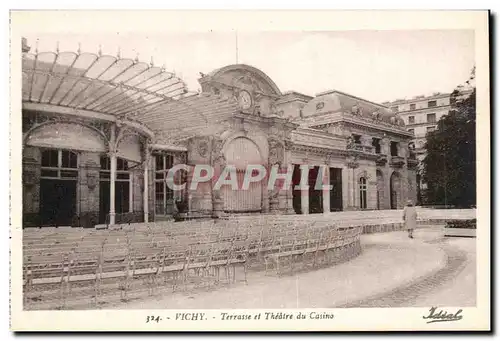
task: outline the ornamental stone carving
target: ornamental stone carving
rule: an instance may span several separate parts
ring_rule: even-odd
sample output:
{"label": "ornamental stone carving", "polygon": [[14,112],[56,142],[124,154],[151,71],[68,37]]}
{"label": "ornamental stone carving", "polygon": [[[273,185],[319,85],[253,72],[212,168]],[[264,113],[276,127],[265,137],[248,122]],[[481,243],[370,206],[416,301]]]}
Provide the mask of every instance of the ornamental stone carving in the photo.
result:
{"label": "ornamental stone carving", "polygon": [[403,157],[407,157],[408,153],[408,146],[402,143],[398,143],[398,155],[399,155]]}
{"label": "ornamental stone carving", "polygon": [[215,139],[213,140],[212,151],[212,161],[214,166],[221,166],[221,167],[225,166],[226,162],[226,160],[222,150],[223,148],[224,142],[220,139]]}
{"label": "ornamental stone carving", "polygon": [[357,174],[358,183],[359,182],[361,178],[365,178],[368,182],[371,178],[371,177],[369,173],[365,170],[362,171]]}
{"label": "ornamental stone carving", "polygon": [[390,141],[388,137],[383,137],[380,142],[381,148],[381,153],[385,155],[388,155],[389,153],[389,149]]}
{"label": "ornamental stone carving", "polygon": [[258,104],[254,106],[253,115],[261,117],[259,116],[262,116],[261,108],[259,104]]}
{"label": "ornamental stone carving", "polygon": [[351,156],[346,159],[346,164],[348,168],[350,168],[355,169],[359,167],[358,156],[356,155],[352,156]]}
{"label": "ornamental stone carving", "polygon": [[281,165],[284,161],[284,148],[283,143],[277,140],[273,139],[269,140],[269,165],[273,165],[277,164]]}
{"label": "ornamental stone carving", "polygon": [[28,186],[32,186],[39,182],[36,169],[26,167],[23,173],[23,184]]}
{"label": "ornamental stone carving", "polygon": [[355,145],[354,138],[351,136],[350,135],[347,139],[347,149],[353,149]]}
{"label": "ornamental stone carving", "polygon": [[365,135],[361,135],[360,140],[362,145],[365,146],[370,146],[371,148],[372,144],[372,138],[369,136]]}
{"label": "ornamental stone carving", "polygon": [[207,141],[204,139],[198,142],[197,150],[199,155],[204,158],[208,155],[209,149],[208,141]]}
{"label": "ornamental stone carving", "polygon": [[185,164],[187,161],[187,157],[186,153],[175,153],[174,156],[174,163],[177,164]]}
{"label": "ornamental stone carving", "polygon": [[362,108],[358,105],[360,104],[355,104],[357,105],[352,106],[351,110],[351,114],[357,116],[362,116]]}
{"label": "ornamental stone carving", "polygon": [[381,112],[377,110],[372,113],[372,119],[375,121],[380,121],[382,118],[382,114]]}

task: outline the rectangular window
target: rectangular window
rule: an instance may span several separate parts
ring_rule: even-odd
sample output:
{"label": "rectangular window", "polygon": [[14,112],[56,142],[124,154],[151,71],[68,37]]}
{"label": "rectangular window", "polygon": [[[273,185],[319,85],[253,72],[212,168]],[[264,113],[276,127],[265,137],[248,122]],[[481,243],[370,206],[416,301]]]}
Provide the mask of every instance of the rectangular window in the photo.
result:
{"label": "rectangular window", "polygon": [[381,150],[380,139],[376,138],[373,138],[372,141],[372,145],[374,148],[376,154],[380,154],[381,152]]}
{"label": "rectangular window", "polygon": [[[174,153],[163,153],[155,155],[155,191],[156,205],[155,209],[157,214],[164,215],[172,214],[174,209],[174,191],[167,185],[166,181],[168,172],[174,165]],[[183,197],[183,193],[178,193],[176,196]],[[175,176],[179,177],[179,172],[177,172]],[[178,184],[178,179],[174,181]]]}
{"label": "rectangular window", "polygon": [[110,170],[111,168],[110,162],[110,158],[106,156],[101,156],[100,159],[100,169],[103,170]]}
{"label": "rectangular window", "polygon": [[62,167],[66,168],[70,168],[70,154],[66,151],[62,151]]}
{"label": "rectangular window", "polygon": [[119,180],[128,180],[129,178],[129,173],[127,173],[117,172],[116,179]]}
{"label": "rectangular window", "polygon": [[353,135],[354,143],[357,144],[361,144],[361,135],[359,135],[353,134],[352,137]]}
{"label": "rectangular window", "polygon": [[[128,169],[128,161],[117,157],[116,164],[116,174],[115,181],[129,181],[130,177],[130,173]],[[100,179],[104,181],[109,181],[111,178],[111,158],[106,155],[102,155],[100,158],[101,171],[100,172]]]}
{"label": "rectangular window", "polygon": [[433,101],[428,101],[428,107],[436,107],[437,105],[437,101],[435,100],[431,100]]}
{"label": "rectangular window", "polygon": [[436,121],[436,114],[434,113],[430,113],[432,114],[427,114],[427,123],[435,123]]}
{"label": "rectangular window", "polygon": [[165,195],[166,203],[166,214],[174,214],[173,207],[175,204],[173,199],[174,197],[174,191],[168,186],[166,186],[166,191]]}
{"label": "rectangular window", "polygon": [[74,152],[66,150],[48,149],[42,151],[41,170],[41,176],[47,178],[72,179],[78,179],[78,154]]}
{"label": "rectangular window", "polygon": [[67,179],[69,178],[74,179],[78,178],[78,171],[74,170],[61,170],[61,178],[65,178]]}
{"label": "rectangular window", "polygon": [[128,169],[128,161],[120,158],[117,158],[117,170],[123,171],[127,171]]}
{"label": "rectangular window", "polygon": [[56,178],[58,177],[58,171],[56,170],[52,170],[42,169],[41,172],[41,177],[45,177]]}
{"label": "rectangular window", "polygon": [[391,147],[391,156],[398,156],[398,143],[396,142],[391,142],[390,149]]}
{"label": "rectangular window", "polygon": [[415,110],[416,108],[416,104],[410,104],[410,110]]}
{"label": "rectangular window", "polygon": [[164,190],[165,184],[164,182],[155,182],[155,210],[157,214],[165,214]]}
{"label": "rectangular window", "polygon": [[414,124],[415,122],[415,116],[409,116],[408,119],[408,124]]}
{"label": "rectangular window", "polygon": [[360,208],[365,209],[367,208],[367,185],[366,178],[362,177],[359,182],[360,200]]}
{"label": "rectangular window", "polygon": [[162,154],[158,155],[155,155],[155,170],[163,170],[164,168],[164,162],[163,164],[164,158]]}
{"label": "rectangular window", "polygon": [[172,154],[169,154],[165,155],[165,169],[168,170],[172,168],[174,164],[174,156]]}
{"label": "rectangular window", "polygon": [[42,167],[58,167],[58,150],[54,150],[50,149],[52,150],[44,150],[42,153]]}

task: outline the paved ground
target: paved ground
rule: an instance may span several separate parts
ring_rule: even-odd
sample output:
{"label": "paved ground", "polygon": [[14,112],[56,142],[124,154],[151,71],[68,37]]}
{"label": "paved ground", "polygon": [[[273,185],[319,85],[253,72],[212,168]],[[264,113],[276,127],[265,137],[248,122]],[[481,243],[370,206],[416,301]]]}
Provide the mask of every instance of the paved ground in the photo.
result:
{"label": "paved ground", "polygon": [[104,309],[120,308],[133,309],[223,309],[302,308],[335,307],[384,307],[446,305],[474,306],[476,301],[475,264],[475,239],[453,238],[444,238],[442,228],[431,227],[417,230],[414,239],[408,239],[405,232],[382,233],[362,236],[363,253],[349,262],[327,268],[278,278],[274,275],[266,275],[262,272],[250,272],[248,276],[248,284],[237,283],[227,287],[220,287],[211,291],[179,292],[123,303],[103,306]]}
{"label": "paved ground", "polygon": [[[447,243],[448,247],[453,247],[457,257],[451,259],[451,267],[455,269],[446,282],[434,290],[430,290],[424,293],[414,302],[413,306],[457,306],[476,306],[476,239],[460,238],[451,238]],[[465,261],[463,258],[465,255]]]}

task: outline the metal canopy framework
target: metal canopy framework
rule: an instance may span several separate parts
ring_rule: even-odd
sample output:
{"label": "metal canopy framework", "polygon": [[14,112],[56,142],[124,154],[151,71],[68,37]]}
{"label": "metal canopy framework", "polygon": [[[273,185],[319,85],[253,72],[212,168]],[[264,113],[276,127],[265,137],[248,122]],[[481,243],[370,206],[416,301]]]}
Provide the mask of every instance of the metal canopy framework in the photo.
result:
{"label": "metal canopy framework", "polygon": [[201,127],[225,119],[238,110],[236,100],[209,94],[189,93],[185,83],[174,74],[154,65],[134,60],[98,54],[66,52],[57,53],[51,52],[24,53],[22,67],[23,84],[22,97],[26,107],[41,109],[55,107],[84,112],[92,112],[100,114],[104,117],[111,117],[139,122],[154,132],[160,140],[169,141],[182,134],[183,129],[191,130],[193,126]]}

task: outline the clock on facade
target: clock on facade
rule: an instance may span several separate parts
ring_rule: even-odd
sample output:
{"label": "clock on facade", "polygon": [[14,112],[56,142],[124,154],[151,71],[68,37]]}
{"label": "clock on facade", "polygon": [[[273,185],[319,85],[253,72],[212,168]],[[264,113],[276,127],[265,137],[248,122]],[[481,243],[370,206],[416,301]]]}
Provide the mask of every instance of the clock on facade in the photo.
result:
{"label": "clock on facade", "polygon": [[250,94],[246,91],[240,91],[238,99],[239,99],[239,103],[242,109],[248,109],[251,107],[252,103],[252,99]]}

